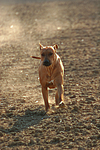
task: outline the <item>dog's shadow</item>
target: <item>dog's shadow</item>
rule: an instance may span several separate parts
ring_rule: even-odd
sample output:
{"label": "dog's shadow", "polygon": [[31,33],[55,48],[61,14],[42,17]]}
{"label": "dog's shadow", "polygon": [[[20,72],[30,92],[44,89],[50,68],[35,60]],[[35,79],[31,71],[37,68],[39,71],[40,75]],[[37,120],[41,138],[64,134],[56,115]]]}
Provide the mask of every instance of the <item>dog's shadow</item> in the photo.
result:
{"label": "dog's shadow", "polygon": [[46,111],[42,109],[41,111],[40,107],[36,108],[38,109],[33,110],[27,109],[22,117],[21,115],[13,116],[11,117],[16,120],[12,127],[8,129],[5,129],[4,132],[9,133],[15,132],[19,132],[32,126],[39,124],[40,121],[49,117],[46,113]]}

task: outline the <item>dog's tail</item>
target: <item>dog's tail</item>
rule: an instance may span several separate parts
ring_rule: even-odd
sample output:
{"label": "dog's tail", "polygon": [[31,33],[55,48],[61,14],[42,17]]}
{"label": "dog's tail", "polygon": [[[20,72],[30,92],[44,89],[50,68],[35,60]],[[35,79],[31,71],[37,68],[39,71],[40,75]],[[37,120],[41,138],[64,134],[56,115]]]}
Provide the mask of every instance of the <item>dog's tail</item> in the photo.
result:
{"label": "dog's tail", "polygon": [[31,56],[30,55],[31,58],[40,59],[41,59],[41,57]]}

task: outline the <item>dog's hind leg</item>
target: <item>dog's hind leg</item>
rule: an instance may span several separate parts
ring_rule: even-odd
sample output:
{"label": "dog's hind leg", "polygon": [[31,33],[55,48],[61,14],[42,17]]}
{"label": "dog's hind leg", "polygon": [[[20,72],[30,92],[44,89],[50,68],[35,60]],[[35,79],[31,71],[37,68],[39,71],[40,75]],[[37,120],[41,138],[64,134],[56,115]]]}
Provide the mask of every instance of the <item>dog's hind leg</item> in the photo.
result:
{"label": "dog's hind leg", "polygon": [[50,107],[48,101],[48,91],[47,87],[42,87],[42,92],[44,100],[45,106],[45,110],[47,111]]}

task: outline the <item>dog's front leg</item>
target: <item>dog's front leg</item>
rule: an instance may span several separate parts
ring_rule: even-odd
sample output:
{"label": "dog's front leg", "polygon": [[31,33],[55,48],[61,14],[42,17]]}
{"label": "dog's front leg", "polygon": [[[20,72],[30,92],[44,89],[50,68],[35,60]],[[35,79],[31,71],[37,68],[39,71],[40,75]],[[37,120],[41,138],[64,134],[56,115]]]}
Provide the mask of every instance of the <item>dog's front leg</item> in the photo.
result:
{"label": "dog's front leg", "polygon": [[48,91],[47,87],[43,87],[42,85],[42,92],[44,100],[45,106],[45,110],[47,111],[50,107],[48,101]]}
{"label": "dog's front leg", "polygon": [[60,83],[57,87],[56,100],[56,104],[58,105],[62,100],[63,102],[63,85],[60,85]]}

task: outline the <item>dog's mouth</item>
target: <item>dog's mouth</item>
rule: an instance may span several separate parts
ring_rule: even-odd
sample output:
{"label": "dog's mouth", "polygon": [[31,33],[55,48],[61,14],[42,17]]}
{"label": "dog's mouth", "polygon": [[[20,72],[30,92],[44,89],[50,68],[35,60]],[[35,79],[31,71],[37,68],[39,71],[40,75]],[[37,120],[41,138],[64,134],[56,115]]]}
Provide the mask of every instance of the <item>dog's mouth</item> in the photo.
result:
{"label": "dog's mouth", "polygon": [[48,60],[45,60],[43,63],[44,66],[50,66],[51,64],[52,63]]}

